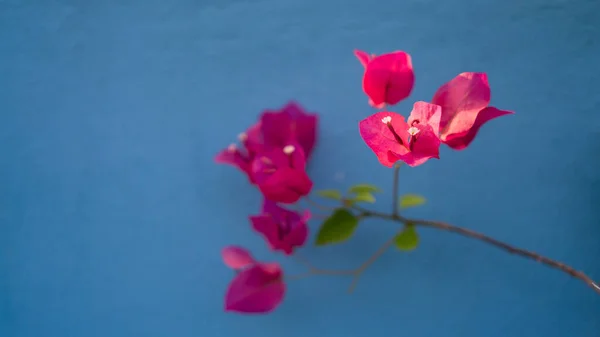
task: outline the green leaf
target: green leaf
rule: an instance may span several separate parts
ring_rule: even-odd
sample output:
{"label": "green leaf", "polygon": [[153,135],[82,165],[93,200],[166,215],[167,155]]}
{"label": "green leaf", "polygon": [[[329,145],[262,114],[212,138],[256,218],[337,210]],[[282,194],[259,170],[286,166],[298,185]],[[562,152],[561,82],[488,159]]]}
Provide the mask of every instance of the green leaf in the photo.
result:
{"label": "green leaf", "polygon": [[426,201],[427,200],[423,197],[419,195],[409,194],[407,194],[402,196],[399,202],[400,209],[401,208],[407,208],[419,206],[425,203]]}
{"label": "green leaf", "polygon": [[374,193],[381,192],[381,190],[376,186],[368,184],[359,184],[352,186],[349,190],[350,193],[354,193],[358,194],[363,193]]}
{"label": "green leaf", "polygon": [[354,196],[351,200],[355,202],[360,202],[375,203],[376,200],[373,194],[369,192],[359,192],[361,193],[356,193],[355,198]]}
{"label": "green leaf", "polygon": [[414,250],[418,246],[419,242],[419,237],[414,225],[408,224],[401,233],[398,234],[395,238],[395,245],[399,250],[408,251]]}
{"label": "green leaf", "polygon": [[316,192],[318,195],[324,198],[332,199],[337,200],[341,200],[342,196],[340,192],[340,191],[332,189],[329,189],[325,190],[321,190]]}
{"label": "green leaf", "polygon": [[341,208],[334,211],[323,223],[316,237],[316,245],[318,246],[343,242],[351,237],[358,225],[358,218],[354,216],[351,212],[344,208]]}

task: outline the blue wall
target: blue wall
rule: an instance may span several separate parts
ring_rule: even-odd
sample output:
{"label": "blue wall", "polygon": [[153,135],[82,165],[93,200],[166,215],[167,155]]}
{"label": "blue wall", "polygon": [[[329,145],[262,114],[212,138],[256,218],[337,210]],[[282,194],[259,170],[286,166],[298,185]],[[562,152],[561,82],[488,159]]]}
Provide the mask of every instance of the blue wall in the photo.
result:
{"label": "blue wall", "polygon": [[[389,252],[364,275],[354,295],[345,293],[350,280],[323,276],[292,283],[286,301],[272,316],[248,317],[222,313],[222,298],[231,274],[218,259],[222,245],[244,244],[262,259],[284,261],[269,252],[261,239],[251,231],[246,216],[258,210],[260,197],[233,168],[213,164],[213,154],[230,143],[266,108],[277,108],[293,97],[322,116],[321,135],[310,171],[318,188],[343,188],[363,180],[389,187],[392,173],[380,165],[357,134],[357,122],[372,112],[360,87],[361,66],[351,53],[354,47],[377,53],[403,48],[413,55],[417,81],[412,97],[397,108],[408,113],[414,100],[428,100],[439,85],[463,71],[487,71],[493,90],[493,105],[518,112],[486,125],[470,148],[462,152],[442,151],[442,159],[402,173],[402,191],[427,195],[429,204],[409,215],[440,219],[471,228],[567,262],[600,280],[600,121],[599,68],[600,4],[593,0],[507,0],[407,1],[177,0],[32,1],[2,0],[0,10],[0,337],[246,337],[487,336],[599,337],[600,333],[600,297],[580,282],[565,275],[473,241],[436,231],[422,231],[422,247],[413,253]],[[343,246],[304,249],[304,254],[325,267],[350,267],[360,262],[395,231],[393,223],[365,222],[354,240]],[[391,200],[389,188],[376,207],[386,210]],[[302,267],[289,261],[285,263],[287,273],[302,272]]]}

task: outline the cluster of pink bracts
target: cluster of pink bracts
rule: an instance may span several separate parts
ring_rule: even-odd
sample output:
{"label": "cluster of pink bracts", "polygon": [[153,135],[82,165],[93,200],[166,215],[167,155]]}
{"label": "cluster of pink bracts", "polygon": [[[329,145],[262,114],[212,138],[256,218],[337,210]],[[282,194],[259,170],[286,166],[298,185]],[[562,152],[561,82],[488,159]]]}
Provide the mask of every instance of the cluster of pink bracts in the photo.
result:
{"label": "cluster of pink bracts", "polygon": [[[360,135],[382,164],[390,168],[399,160],[411,166],[419,166],[431,158],[439,158],[439,149],[442,143],[456,150],[462,150],[472,142],[481,126],[490,120],[513,112],[490,107],[491,91],[485,73],[462,73],[438,89],[431,102],[417,101],[407,120],[400,114],[386,110],[386,107],[394,105],[408,97],[412,91],[415,78],[410,55],[401,51],[375,56],[358,50],[354,53],[364,67],[363,88],[371,106],[382,110],[359,122]],[[246,174],[250,182],[260,190],[264,197],[261,214],[248,217],[255,230],[263,236],[271,249],[289,255],[298,247],[304,245],[308,236],[307,222],[310,218],[309,210],[301,214],[284,208],[279,204],[293,204],[311,192],[313,185],[306,171],[306,164],[316,143],[318,117],[308,113],[293,101],[278,111],[264,111],[258,122],[239,136],[242,148],[233,144],[216,156],[216,162],[233,165]],[[224,310],[245,313],[266,313],[276,308],[283,299],[286,289],[280,264],[257,262],[246,249],[236,246],[228,246],[221,252],[225,264],[237,272],[227,291]]]}

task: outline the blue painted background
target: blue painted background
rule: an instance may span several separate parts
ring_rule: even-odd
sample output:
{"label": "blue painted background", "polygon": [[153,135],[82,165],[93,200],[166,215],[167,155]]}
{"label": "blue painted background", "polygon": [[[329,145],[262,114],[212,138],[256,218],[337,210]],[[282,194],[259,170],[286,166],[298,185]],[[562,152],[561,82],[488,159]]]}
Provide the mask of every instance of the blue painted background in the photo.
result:
{"label": "blue painted background", "polygon": [[[246,216],[259,210],[259,195],[235,169],[213,164],[213,156],[255,120],[263,108],[277,108],[292,98],[321,115],[320,139],[310,170],[318,188],[345,188],[356,182],[371,182],[388,188],[376,208],[389,209],[391,172],[381,167],[357,134],[357,122],[372,112],[360,87],[361,66],[351,52],[356,47],[376,54],[401,48],[412,54],[417,78],[414,94],[397,109],[408,113],[414,100],[429,100],[437,87],[462,71],[486,71],[490,77],[494,106],[518,112],[486,125],[468,151],[443,150],[441,160],[403,171],[401,189],[428,196],[428,205],[409,214],[462,225],[567,262],[600,280],[600,108],[598,56],[600,52],[600,4],[593,0],[322,1],[262,0],[131,1],[1,0],[0,15],[0,337],[212,337],[222,336],[305,337],[425,336],[600,337],[600,297],[582,283],[562,274],[473,241],[440,232],[423,230],[421,248],[409,254],[390,251],[364,275],[355,294],[347,295],[348,278],[322,277],[292,282],[284,305],[270,316],[247,317],[222,313],[223,294],[232,274],[220,263],[219,252],[225,244],[245,244],[261,259],[285,261],[269,252],[261,239],[250,230]],[[343,246],[304,249],[304,254],[322,267],[351,267],[362,261],[395,231],[393,223],[364,222],[354,240]],[[287,273],[303,272],[302,267],[290,261],[284,263]]]}

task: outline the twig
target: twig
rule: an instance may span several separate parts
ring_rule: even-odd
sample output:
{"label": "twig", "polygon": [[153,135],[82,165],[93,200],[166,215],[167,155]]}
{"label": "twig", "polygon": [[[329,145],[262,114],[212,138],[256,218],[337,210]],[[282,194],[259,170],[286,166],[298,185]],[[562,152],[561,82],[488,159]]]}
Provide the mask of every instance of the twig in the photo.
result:
{"label": "twig", "polygon": [[537,261],[549,267],[557,269],[569,275],[582,281],[598,293],[600,294],[600,285],[582,271],[579,271],[566,264],[549,258],[534,252],[515,247],[511,245],[475,231],[461,227],[452,225],[442,222],[417,219],[412,219],[399,216],[366,210],[358,207],[353,208],[357,210],[365,217],[375,217],[398,222],[404,224],[410,223],[419,226],[433,228],[458,234],[465,237],[473,238],[486,243],[513,254]]}
{"label": "twig", "polygon": [[366,261],[355,270],[354,277],[349,289],[349,292],[352,293],[356,287],[358,283],[359,279],[363,272],[391,247],[394,242],[395,235],[387,241]]}
{"label": "twig", "polygon": [[330,211],[338,209],[336,208],[338,207],[333,207],[320,204],[314,201],[307,196],[303,198],[308,204],[313,206],[321,210],[326,211]]}
{"label": "twig", "polygon": [[358,283],[360,277],[364,272],[370,266],[391,247],[394,242],[395,235],[378,248],[379,249],[357,268],[348,270],[334,270],[318,268],[312,265],[309,261],[298,254],[299,253],[294,254],[293,258],[298,262],[306,266],[309,271],[306,273],[288,277],[289,280],[295,280],[305,278],[314,275],[351,275],[353,279],[348,291],[350,294],[354,291]]}
{"label": "twig", "polygon": [[409,222],[419,226],[434,228],[451,232],[467,237],[473,238],[489,244],[513,254],[534,260],[545,265],[559,270],[567,274],[584,282],[595,291],[600,294],[600,285],[582,271],[579,271],[570,266],[558,261],[546,257],[534,252],[519,248],[513,246],[480,233],[464,228],[441,222],[422,220],[408,219],[402,218],[403,223]]}
{"label": "twig", "polygon": [[[600,295],[600,285],[589,276],[583,272],[576,269],[566,264],[549,258],[537,253],[516,247],[483,234],[466,228],[452,225],[442,222],[426,220],[405,218],[398,213],[398,174],[400,165],[394,165],[393,192],[393,210],[391,214],[368,210],[352,204],[351,208],[358,212],[357,217],[372,217],[384,219],[400,223],[404,226],[408,224],[412,224],[416,226],[427,227],[454,233],[486,243],[512,254],[534,260],[547,266],[561,271],[569,275],[574,278],[581,280]],[[355,288],[362,273],[393,245],[395,236],[387,241],[367,260],[354,270],[330,270],[317,268],[313,266],[307,261],[301,258],[297,258],[310,270],[303,277],[319,274],[326,275],[352,275],[353,279],[349,291],[352,292]],[[336,209],[323,206],[307,198],[304,198],[312,205],[321,209],[332,210]]]}

